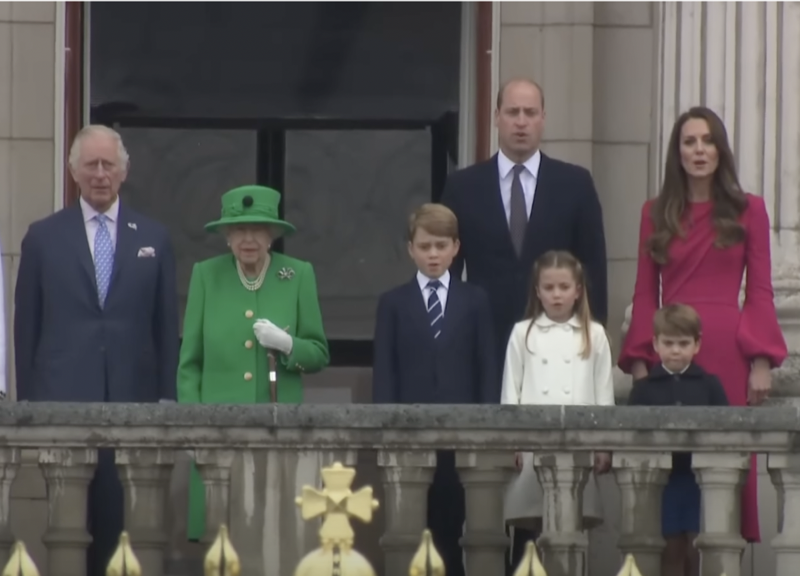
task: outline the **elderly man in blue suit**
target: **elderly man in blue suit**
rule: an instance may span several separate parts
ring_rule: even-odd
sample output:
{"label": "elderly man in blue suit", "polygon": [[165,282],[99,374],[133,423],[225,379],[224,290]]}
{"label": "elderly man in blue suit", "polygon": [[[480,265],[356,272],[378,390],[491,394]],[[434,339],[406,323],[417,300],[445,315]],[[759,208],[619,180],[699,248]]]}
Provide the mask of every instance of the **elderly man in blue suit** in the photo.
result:
{"label": "elderly man in blue suit", "polygon": [[[119,133],[105,126],[87,126],[76,137],[69,155],[70,170],[80,190],[79,202],[31,225],[23,240],[16,289],[14,326],[17,397],[19,401],[94,402],[131,402],[145,403],[175,400],[179,340],[175,261],[167,228],[128,208],[119,198],[119,190],[128,173],[129,158]],[[87,555],[87,575],[102,576],[123,526],[123,494],[111,450],[100,450],[95,474],[89,489],[89,528],[94,538]]]}

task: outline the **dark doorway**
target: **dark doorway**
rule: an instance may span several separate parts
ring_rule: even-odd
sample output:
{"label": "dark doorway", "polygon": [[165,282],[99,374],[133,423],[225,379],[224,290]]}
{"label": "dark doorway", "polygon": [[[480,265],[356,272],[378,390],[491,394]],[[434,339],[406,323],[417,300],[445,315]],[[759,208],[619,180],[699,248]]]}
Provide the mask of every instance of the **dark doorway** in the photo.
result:
{"label": "dark doorway", "polygon": [[226,251],[223,240],[205,233],[202,225],[218,215],[220,194],[232,187],[254,182],[275,187],[283,193],[282,215],[298,227],[298,233],[274,248],[314,263],[333,366],[370,367],[372,362],[372,326],[377,295],[409,277],[413,270],[405,251],[405,224],[408,213],[421,202],[439,199],[447,174],[457,162],[461,7],[459,3],[100,3],[91,5],[91,121],[116,127],[122,133],[133,163],[124,191],[126,203],[170,226],[178,260],[179,294],[184,299],[193,263]]}

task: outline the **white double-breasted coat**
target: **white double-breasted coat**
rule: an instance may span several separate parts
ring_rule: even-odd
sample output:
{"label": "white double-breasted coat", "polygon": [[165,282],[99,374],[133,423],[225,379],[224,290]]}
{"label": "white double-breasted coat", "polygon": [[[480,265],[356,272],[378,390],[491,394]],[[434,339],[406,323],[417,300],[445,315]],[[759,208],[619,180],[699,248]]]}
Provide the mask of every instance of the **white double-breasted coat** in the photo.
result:
{"label": "white double-breasted coat", "polygon": [[[582,358],[583,340],[580,320],[574,316],[568,322],[558,323],[542,315],[534,320],[523,320],[514,326],[508,343],[503,376],[501,403],[523,405],[614,405],[612,362],[610,347],[604,328],[599,323],[591,322],[591,354],[586,358]],[[505,500],[505,517],[507,524],[538,529],[542,516],[542,489],[533,466],[533,453],[525,452],[522,469],[509,486]],[[584,490],[584,525],[589,527],[599,522],[603,517],[593,473]]]}

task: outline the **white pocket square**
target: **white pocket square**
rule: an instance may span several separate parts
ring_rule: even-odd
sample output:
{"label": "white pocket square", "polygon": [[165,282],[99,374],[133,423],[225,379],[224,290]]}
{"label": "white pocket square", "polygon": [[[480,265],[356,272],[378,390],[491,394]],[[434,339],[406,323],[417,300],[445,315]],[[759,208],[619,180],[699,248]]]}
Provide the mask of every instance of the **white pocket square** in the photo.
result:
{"label": "white pocket square", "polygon": [[144,248],[140,248],[136,257],[143,258],[155,257],[155,252],[154,248],[150,247],[142,247]]}

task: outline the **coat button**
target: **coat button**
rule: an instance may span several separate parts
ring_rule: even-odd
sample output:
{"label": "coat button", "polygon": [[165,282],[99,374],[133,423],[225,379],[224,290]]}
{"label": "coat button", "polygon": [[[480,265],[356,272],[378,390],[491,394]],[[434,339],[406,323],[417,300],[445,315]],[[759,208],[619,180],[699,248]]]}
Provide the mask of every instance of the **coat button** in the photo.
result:
{"label": "coat button", "polygon": [[247,381],[248,381],[252,380],[253,376],[252,373],[248,372],[247,371],[244,375],[244,379]]}
{"label": "coat button", "polygon": [[251,310],[247,310],[245,313],[245,317],[249,319],[253,317],[254,316],[254,312]]}
{"label": "coat button", "polygon": [[542,361],[543,364],[547,364],[548,362],[547,358],[543,358]]}
{"label": "coat button", "polygon": [[245,348],[250,349],[253,347],[253,341],[251,340],[247,340],[245,343]]}

